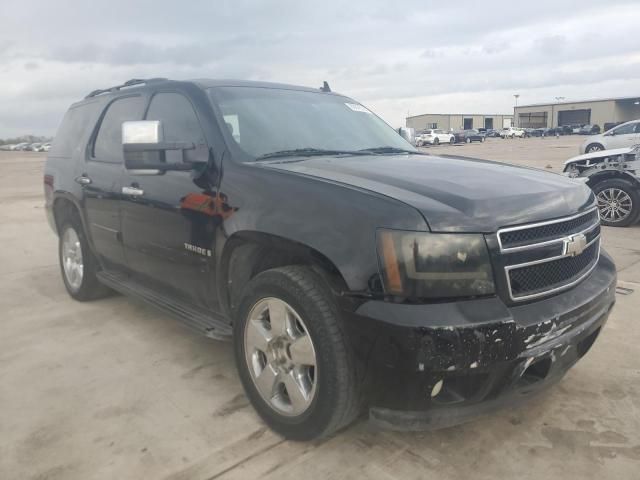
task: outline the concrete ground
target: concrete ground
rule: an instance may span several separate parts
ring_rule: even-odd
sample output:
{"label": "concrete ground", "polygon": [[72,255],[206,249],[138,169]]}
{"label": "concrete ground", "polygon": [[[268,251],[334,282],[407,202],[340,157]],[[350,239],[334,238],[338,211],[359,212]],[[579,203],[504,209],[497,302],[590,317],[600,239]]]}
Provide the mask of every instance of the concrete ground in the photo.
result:
{"label": "concrete ground", "polygon": [[[57,265],[56,239],[46,223],[42,205],[42,154],[0,152],[0,467],[0,479],[245,479],[249,478],[312,479],[328,478],[433,479],[635,479],[640,478],[640,367],[638,361],[640,338],[640,226],[624,229],[604,229],[604,245],[617,261],[621,285],[636,291],[620,296],[608,325],[588,355],[556,387],[527,405],[488,416],[466,425],[432,433],[406,434],[375,430],[363,420],[330,439],[313,443],[295,443],[283,440],[267,429],[249,406],[234,369],[231,346],[194,335],[167,316],[121,295],[87,304],[75,302],[65,292]],[[449,153],[508,161],[560,171],[562,161],[576,153],[580,137],[563,137],[559,139],[489,140],[483,144],[432,148],[430,152]]]}

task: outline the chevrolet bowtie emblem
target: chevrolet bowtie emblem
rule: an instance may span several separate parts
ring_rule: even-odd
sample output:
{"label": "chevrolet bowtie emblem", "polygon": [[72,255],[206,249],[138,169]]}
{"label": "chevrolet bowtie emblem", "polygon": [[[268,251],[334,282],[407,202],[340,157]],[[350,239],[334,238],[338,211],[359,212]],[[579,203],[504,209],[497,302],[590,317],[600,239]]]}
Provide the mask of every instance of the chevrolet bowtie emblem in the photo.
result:
{"label": "chevrolet bowtie emblem", "polygon": [[563,255],[568,256],[576,256],[581,254],[585,249],[587,245],[587,237],[583,234],[576,234],[564,239],[564,244]]}

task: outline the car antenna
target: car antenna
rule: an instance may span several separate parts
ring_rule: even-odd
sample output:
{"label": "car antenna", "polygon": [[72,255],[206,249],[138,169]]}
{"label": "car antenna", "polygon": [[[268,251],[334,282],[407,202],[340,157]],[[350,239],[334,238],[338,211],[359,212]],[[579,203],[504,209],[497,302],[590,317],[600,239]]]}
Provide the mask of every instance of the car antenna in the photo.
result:
{"label": "car antenna", "polygon": [[331,89],[327,81],[324,81],[322,87],[320,87],[320,90],[324,92],[331,92]]}

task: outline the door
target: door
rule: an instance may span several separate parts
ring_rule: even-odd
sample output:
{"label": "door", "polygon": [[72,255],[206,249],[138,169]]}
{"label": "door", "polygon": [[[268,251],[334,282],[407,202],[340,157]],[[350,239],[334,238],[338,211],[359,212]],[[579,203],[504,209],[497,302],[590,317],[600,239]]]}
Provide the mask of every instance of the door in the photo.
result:
{"label": "door", "polygon": [[463,121],[463,129],[465,130],[469,130],[473,128],[473,118],[464,118]]}
{"label": "door", "polygon": [[89,148],[83,170],[75,180],[82,185],[87,226],[97,255],[102,265],[109,270],[124,270],[126,265],[122,242],[120,208],[121,189],[124,169],[121,141],[121,126],[124,121],[141,119],[145,103],[140,96],[130,96],[113,100],[106,108]]}
{"label": "door", "polygon": [[614,129],[608,134],[606,136],[606,148],[610,149],[630,147],[640,143],[640,122],[636,122],[620,126]]}
{"label": "door", "polygon": [[[122,220],[123,238],[126,260],[133,274],[153,288],[182,300],[193,302],[202,306],[209,305],[213,286],[214,236],[219,223],[216,211],[215,181],[210,179],[208,169],[202,172],[184,171],[170,171],[157,175],[142,175],[125,170],[123,185]],[[181,94],[172,92],[161,92],[152,97],[145,119],[162,121],[164,142],[188,142],[197,145],[207,144],[195,110],[189,100]],[[167,163],[181,162],[182,158],[170,158],[171,155],[181,155],[181,151],[167,151]]]}

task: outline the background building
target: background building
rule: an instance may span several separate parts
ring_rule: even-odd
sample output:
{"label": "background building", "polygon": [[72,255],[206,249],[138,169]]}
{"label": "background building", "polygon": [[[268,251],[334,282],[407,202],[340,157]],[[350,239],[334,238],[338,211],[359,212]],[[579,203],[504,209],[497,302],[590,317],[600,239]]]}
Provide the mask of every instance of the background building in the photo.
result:
{"label": "background building", "polygon": [[514,110],[516,121],[516,126],[527,128],[550,128],[563,125],[584,124],[596,124],[603,128],[605,124],[623,122],[640,118],[640,97],[623,97],[606,99],[571,102],[540,104],[516,106]]}
{"label": "background building", "polygon": [[423,114],[421,115],[406,117],[406,126],[413,128],[417,131],[429,128],[435,128],[447,130],[470,129],[474,128],[499,129],[511,126],[513,121],[513,115],[493,114]]}

